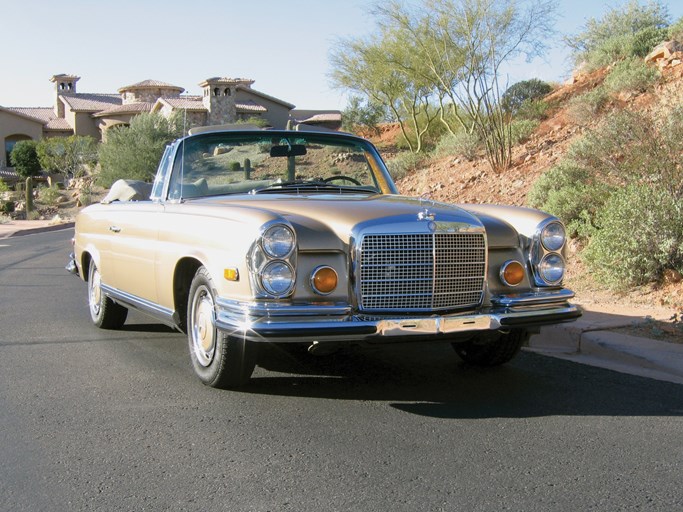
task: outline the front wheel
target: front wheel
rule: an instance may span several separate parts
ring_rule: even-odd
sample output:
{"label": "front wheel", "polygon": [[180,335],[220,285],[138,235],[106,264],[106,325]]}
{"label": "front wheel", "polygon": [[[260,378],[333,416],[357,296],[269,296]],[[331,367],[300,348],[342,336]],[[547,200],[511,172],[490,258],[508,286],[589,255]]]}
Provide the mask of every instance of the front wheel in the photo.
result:
{"label": "front wheel", "polygon": [[241,387],[248,381],[255,367],[256,355],[256,348],[253,343],[241,337],[230,336],[216,328],[216,307],[215,303],[216,291],[209,273],[204,267],[200,267],[191,284],[188,301],[187,328],[190,355],[194,371],[203,383],[212,387],[228,389]]}
{"label": "front wheel", "polygon": [[101,287],[101,278],[100,273],[95,263],[91,262],[89,267],[88,278],[88,299],[90,315],[93,322],[97,327],[104,329],[118,329],[122,327],[127,317],[128,312],[127,308],[116,303],[102,292]]}
{"label": "front wheel", "polygon": [[484,341],[476,339],[461,343],[453,343],[452,346],[455,351],[465,362],[480,366],[490,367],[505,364],[514,358],[520,350],[522,346],[529,336],[527,332],[523,330],[514,330],[509,333],[502,334],[498,337],[490,341]]}

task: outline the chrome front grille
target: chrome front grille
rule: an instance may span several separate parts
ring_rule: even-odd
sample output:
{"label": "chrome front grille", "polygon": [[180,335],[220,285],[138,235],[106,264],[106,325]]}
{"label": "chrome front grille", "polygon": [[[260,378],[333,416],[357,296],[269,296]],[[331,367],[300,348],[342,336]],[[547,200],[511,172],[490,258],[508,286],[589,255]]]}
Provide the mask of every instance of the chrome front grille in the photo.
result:
{"label": "chrome front grille", "polygon": [[359,307],[364,311],[438,310],[474,306],[480,303],[482,299],[486,272],[486,250],[485,235],[481,233],[430,233],[426,234],[367,234],[362,238],[357,269],[358,273]]}

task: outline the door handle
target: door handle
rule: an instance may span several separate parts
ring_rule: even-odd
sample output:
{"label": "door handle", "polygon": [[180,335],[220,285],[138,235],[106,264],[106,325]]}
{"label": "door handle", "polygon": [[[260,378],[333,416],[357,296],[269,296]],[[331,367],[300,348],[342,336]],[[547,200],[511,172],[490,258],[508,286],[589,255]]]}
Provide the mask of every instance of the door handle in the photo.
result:
{"label": "door handle", "polygon": [[121,228],[117,226],[111,226],[110,225],[109,230],[115,233],[119,233],[121,230]]}

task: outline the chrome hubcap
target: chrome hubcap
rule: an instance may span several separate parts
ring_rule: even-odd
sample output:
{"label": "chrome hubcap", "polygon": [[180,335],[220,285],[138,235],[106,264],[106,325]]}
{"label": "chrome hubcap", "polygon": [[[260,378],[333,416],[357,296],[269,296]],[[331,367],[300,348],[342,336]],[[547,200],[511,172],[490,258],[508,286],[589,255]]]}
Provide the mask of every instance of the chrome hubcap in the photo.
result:
{"label": "chrome hubcap", "polygon": [[215,307],[213,299],[207,287],[200,286],[194,296],[191,311],[191,332],[192,348],[199,364],[206,367],[210,365],[214,358],[216,346],[215,311]]}
{"label": "chrome hubcap", "polygon": [[89,306],[91,311],[94,316],[98,316],[100,312],[101,290],[101,280],[99,271],[96,269],[94,269],[89,284]]}

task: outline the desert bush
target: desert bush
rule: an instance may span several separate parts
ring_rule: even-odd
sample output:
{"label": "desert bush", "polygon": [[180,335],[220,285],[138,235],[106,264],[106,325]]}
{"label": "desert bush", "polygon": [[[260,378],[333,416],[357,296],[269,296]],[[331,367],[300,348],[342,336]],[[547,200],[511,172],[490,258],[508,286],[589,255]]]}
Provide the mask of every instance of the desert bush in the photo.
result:
{"label": "desert bush", "polygon": [[583,254],[584,259],[599,280],[613,288],[622,288],[632,285],[640,285],[661,279],[664,270],[669,269],[683,271],[683,199],[675,200],[663,190],[650,186],[637,183],[613,192],[597,219],[598,227]]}
{"label": "desert bush", "polygon": [[38,189],[38,200],[42,203],[49,206],[53,206],[57,204],[60,196],[61,195],[57,187],[42,187]]}
{"label": "desert bush", "polygon": [[409,151],[404,151],[386,162],[390,174],[394,180],[399,180],[418,168],[424,159],[424,156],[419,154],[413,153]]}
{"label": "desert bush", "polygon": [[10,190],[8,185],[0,178],[0,193],[8,192]]}
{"label": "desert bush", "polygon": [[539,79],[534,78],[529,80],[520,81],[510,86],[502,96],[501,101],[504,109],[514,115],[522,106],[525,102],[541,98],[552,91],[551,85]]}
{"label": "desert bush", "polygon": [[592,234],[596,221],[596,217],[604,205],[612,189],[610,185],[597,179],[590,169],[578,165],[570,160],[564,160],[540,177],[529,192],[528,202],[532,207],[541,209],[559,217],[565,222],[570,236],[585,239]]}
{"label": "desert bush", "polygon": [[169,119],[158,113],[145,114],[138,115],[131,119],[130,126],[116,126],[107,131],[106,139],[100,147],[99,155],[101,168],[97,176],[97,183],[106,188],[119,179],[130,179],[148,181],[153,181],[159,161],[167,144],[182,134],[182,119],[180,115],[173,115]]}
{"label": "desert bush", "polygon": [[572,235],[577,235],[589,241],[584,257],[587,264],[601,282],[612,287],[622,287],[640,284],[658,279],[666,269],[682,270],[683,259],[683,107],[671,111],[665,119],[661,120],[642,113],[623,112],[610,116],[602,127],[589,133],[571,147],[566,158],[537,182],[528,197],[531,205],[556,214],[566,222]]}
{"label": "desert bush", "polygon": [[571,98],[568,103],[568,113],[571,119],[578,124],[583,125],[594,118],[605,109],[609,102],[609,95],[604,86],[598,86],[592,90],[578,96]]}
{"label": "desert bush", "polygon": [[654,84],[658,80],[660,73],[655,67],[647,65],[641,58],[630,58],[616,64],[604,81],[604,86],[607,92],[613,94],[621,92],[644,92]]}
{"label": "desert bush", "polygon": [[442,136],[436,146],[434,152],[435,157],[442,157],[450,155],[463,157],[468,160],[473,160],[481,148],[481,143],[476,134],[470,134],[464,131],[460,131],[454,135],[449,133]]}
{"label": "desert bush", "polygon": [[379,124],[388,119],[387,109],[385,106],[369,100],[364,101],[360,96],[352,96],[342,114],[343,129],[352,133],[359,128],[366,129],[376,132]]}
{"label": "desert bush", "polygon": [[667,36],[667,40],[676,40],[683,43],[683,17],[681,17],[668,27]]}
{"label": "desert bush", "polygon": [[650,48],[656,44],[655,40],[666,32],[662,31],[669,26],[669,17],[667,7],[658,1],[652,1],[642,6],[637,0],[632,0],[626,4],[610,8],[601,19],[592,18],[588,20],[579,34],[568,37],[564,40],[571,48],[575,62],[579,64],[584,63],[588,71],[600,68],[622,59],[640,55],[649,46]]}
{"label": "desert bush", "polygon": [[550,106],[546,101],[536,99],[534,100],[525,100],[520,106],[516,113],[517,119],[538,120],[539,121],[546,119],[548,117],[547,113]]}
{"label": "desert bush", "polygon": [[535,120],[519,119],[512,122],[510,126],[510,136],[512,145],[526,142],[539,126],[540,122]]}
{"label": "desert bush", "polygon": [[656,46],[668,38],[669,28],[659,28],[651,26],[652,27],[647,27],[635,33],[632,39],[630,52],[633,56],[643,58],[647,56]]}
{"label": "desert bush", "polygon": [[68,137],[52,137],[42,139],[37,146],[38,157],[42,168],[52,173],[58,173],[66,177],[80,177],[85,175],[96,165],[98,145],[93,137],[72,135]]}

